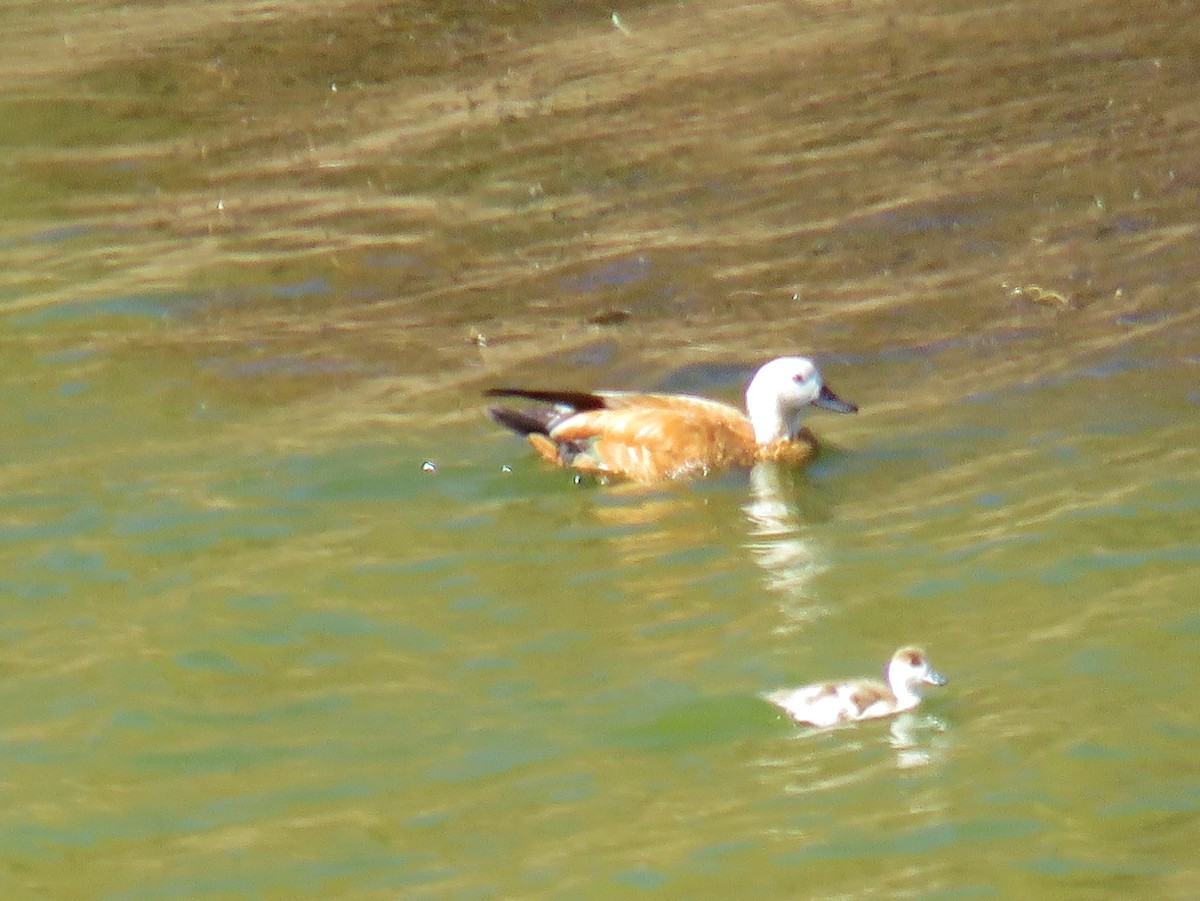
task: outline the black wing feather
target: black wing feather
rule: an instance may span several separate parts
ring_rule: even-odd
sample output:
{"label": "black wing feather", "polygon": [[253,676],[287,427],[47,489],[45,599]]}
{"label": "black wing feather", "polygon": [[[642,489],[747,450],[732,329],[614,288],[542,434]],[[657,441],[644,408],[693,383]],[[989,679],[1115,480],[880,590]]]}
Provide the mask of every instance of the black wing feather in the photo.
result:
{"label": "black wing feather", "polygon": [[602,409],[608,405],[603,396],[591,392],[573,391],[537,390],[513,388],[494,388],[484,391],[486,397],[517,397],[535,401],[565,406],[577,412]]}
{"label": "black wing feather", "polygon": [[527,411],[493,406],[486,409],[492,419],[501,425],[521,435],[528,435],[532,433],[544,434],[548,435],[555,422],[561,418],[561,413],[551,408],[540,408]]}

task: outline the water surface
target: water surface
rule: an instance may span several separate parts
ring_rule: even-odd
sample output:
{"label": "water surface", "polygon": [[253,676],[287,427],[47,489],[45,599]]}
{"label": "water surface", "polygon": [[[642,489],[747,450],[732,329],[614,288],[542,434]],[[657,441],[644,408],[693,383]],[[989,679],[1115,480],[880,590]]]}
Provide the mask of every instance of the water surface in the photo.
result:
{"label": "water surface", "polygon": [[[5,897],[137,899],[296,898],[1194,898],[1199,890],[1196,690],[1200,337],[1196,72],[1200,45],[1185,5],[1065,2],[983,6],[941,0],[915,4],[638,4],[618,10],[590,5],[164,4],[11,5],[3,14],[0,327],[0,516],[2,668],[0,885]],[[697,391],[735,401],[757,361],[784,352],[810,352],[859,416],[813,418],[827,449],[805,473],[760,472],[647,491],[575,483],[483,419],[479,389],[513,382]],[[922,642],[951,683],[909,718],[814,734],[783,721],[757,694],[810,679],[872,673],[902,643]]]}

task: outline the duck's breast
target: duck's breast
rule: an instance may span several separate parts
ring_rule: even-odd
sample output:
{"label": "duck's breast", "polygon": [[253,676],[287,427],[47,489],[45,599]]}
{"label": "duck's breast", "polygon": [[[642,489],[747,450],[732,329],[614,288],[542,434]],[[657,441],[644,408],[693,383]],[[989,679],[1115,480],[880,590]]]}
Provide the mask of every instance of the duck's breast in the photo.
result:
{"label": "duck's breast", "polygon": [[762,461],[779,464],[786,467],[797,467],[805,463],[813,457],[817,450],[817,443],[814,436],[805,428],[795,439],[782,439],[757,448],[757,458]]}

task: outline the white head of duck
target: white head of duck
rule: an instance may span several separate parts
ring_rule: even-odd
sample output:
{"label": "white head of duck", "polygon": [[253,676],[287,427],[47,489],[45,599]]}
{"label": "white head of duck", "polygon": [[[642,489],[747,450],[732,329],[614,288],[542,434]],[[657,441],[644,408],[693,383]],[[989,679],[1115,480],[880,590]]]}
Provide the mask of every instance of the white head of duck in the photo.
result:
{"label": "white head of duck", "polygon": [[886,683],[865,679],[815,683],[796,688],[778,690],[763,695],[764,699],[782,709],[798,722],[821,727],[826,727],[853,721],[885,717],[915,708],[921,703],[924,685],[941,686],[946,684],[946,678],[934,669],[927,655],[921,648],[906,645],[893,654],[885,669]]}
{"label": "white head of duck", "polygon": [[815,406],[842,413],[857,412],[857,406],[838,397],[823,381],[813,361],[803,357],[781,357],[764,364],[753,377],[746,391],[746,414],[725,403],[695,396],[614,391],[577,391],[507,388],[488,389],[486,395],[522,398],[551,405],[523,410],[491,406],[488,413],[499,423],[527,437],[540,456],[557,465],[645,482],[704,475],[732,466],[751,466],[762,459],[797,465],[813,455],[817,442],[800,420]]}
{"label": "white head of duck", "polygon": [[815,364],[809,358],[794,356],[773,359],[759,368],[748,385],[745,396],[748,416],[757,443],[762,446],[784,439],[796,439],[803,427],[801,421],[814,405],[839,413],[857,413],[857,406],[838,397],[823,381]]}

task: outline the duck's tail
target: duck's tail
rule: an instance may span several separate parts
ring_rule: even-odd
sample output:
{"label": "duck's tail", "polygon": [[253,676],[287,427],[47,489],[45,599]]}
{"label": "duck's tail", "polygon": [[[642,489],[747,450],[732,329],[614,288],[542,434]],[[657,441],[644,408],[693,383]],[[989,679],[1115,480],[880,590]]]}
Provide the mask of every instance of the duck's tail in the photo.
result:
{"label": "duck's tail", "polygon": [[566,408],[577,412],[604,408],[607,404],[605,397],[599,393],[583,391],[543,390],[503,387],[487,389],[483,394],[488,397],[515,397],[552,404],[557,407]]}
{"label": "duck's tail", "polygon": [[555,421],[561,417],[560,413],[552,408],[540,408],[528,410],[491,406],[486,409],[489,416],[499,424],[523,436],[534,434],[548,435]]}
{"label": "duck's tail", "polygon": [[521,435],[548,434],[552,428],[564,419],[577,412],[599,409],[605,406],[605,399],[597,394],[586,392],[534,390],[513,388],[491,388],[483,393],[488,397],[515,397],[553,405],[522,410],[505,407],[488,407],[488,414],[498,423]]}

